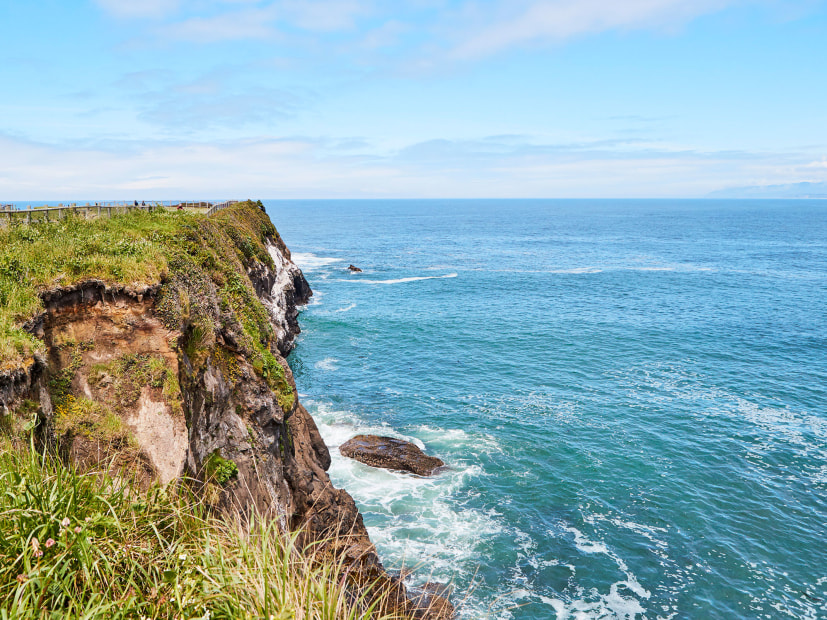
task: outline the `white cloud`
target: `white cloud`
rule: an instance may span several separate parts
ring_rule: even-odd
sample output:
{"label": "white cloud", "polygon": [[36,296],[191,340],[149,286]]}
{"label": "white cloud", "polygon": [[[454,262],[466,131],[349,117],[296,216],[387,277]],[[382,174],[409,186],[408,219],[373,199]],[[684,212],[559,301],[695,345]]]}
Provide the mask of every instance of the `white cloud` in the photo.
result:
{"label": "white cloud", "polygon": [[180,0],[95,0],[96,4],[109,13],[117,17],[125,18],[161,17],[175,11],[180,6]]}
{"label": "white cloud", "polygon": [[159,33],[162,39],[169,39],[190,41],[200,43],[208,43],[232,40],[255,39],[268,39],[278,34],[272,23],[279,13],[274,6],[262,8],[246,8],[208,17],[192,17],[176,23],[165,26],[159,29]]}
{"label": "white cloud", "polygon": [[459,197],[698,197],[720,188],[812,180],[813,170],[805,165],[811,160],[782,154],[757,157],[748,153],[705,153],[675,150],[656,150],[647,144],[636,150],[633,145],[600,143],[575,145],[532,144],[514,139],[486,139],[470,142],[432,141],[393,153],[381,153],[355,141],[343,152],[340,140],[300,138],[212,142],[125,143],[104,148],[68,149],[0,137],[0,194],[5,200],[52,199],[154,199],[244,197],[279,198],[392,197],[416,198]]}
{"label": "white cloud", "polygon": [[827,157],[822,157],[822,160],[813,161],[806,165],[807,168],[823,169],[827,170]]}
{"label": "white cloud", "polygon": [[310,31],[326,31],[330,32],[353,29],[357,18],[369,14],[371,10],[368,2],[353,0],[284,0],[277,4],[287,21],[302,29]]}
{"label": "white cloud", "polygon": [[[444,64],[446,60],[473,60],[521,46],[557,44],[573,37],[616,30],[673,29],[701,16],[717,12],[734,5],[758,4],[793,16],[812,9],[812,4],[822,0],[456,0],[400,0],[394,4],[371,0],[93,0],[110,14],[124,18],[165,17],[163,28],[153,30],[162,37],[206,43],[230,40],[266,39],[279,35],[290,38],[290,44],[298,48],[325,49],[327,53],[360,53],[367,49],[380,49],[393,44],[403,31],[428,42],[419,47],[412,65],[426,69]],[[347,32],[360,33],[360,43],[349,48],[325,36]]]}
{"label": "white cloud", "polygon": [[[188,17],[162,25],[155,30],[162,40],[190,41],[200,43],[209,43],[233,40],[270,39],[285,35],[291,28],[312,32],[337,32],[355,28],[357,18],[368,14],[370,10],[366,3],[353,0],[281,0],[277,2],[262,3],[245,0],[215,0],[189,12]],[[121,0],[106,0],[116,2]]]}
{"label": "white cloud", "polygon": [[455,58],[470,59],[485,56],[513,47],[530,43],[559,42],[575,36],[618,29],[629,29],[674,27],[701,15],[717,11],[739,0],[624,0],[620,1],[592,0],[513,0],[508,3],[500,3],[499,8],[492,16],[491,12],[469,14],[472,28],[464,29],[464,36],[452,51]]}

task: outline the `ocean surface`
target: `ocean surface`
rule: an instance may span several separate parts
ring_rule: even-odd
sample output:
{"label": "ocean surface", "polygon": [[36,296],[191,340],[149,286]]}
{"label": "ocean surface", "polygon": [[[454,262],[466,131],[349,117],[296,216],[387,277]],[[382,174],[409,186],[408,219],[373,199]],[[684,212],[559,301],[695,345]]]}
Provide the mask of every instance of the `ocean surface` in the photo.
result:
{"label": "ocean surface", "polygon": [[[303,401],[319,424],[333,455],[332,480],[352,493],[388,568],[415,567],[414,581],[451,581],[464,618],[526,619],[583,618],[827,618],[827,201],[269,201],[266,208],[316,293],[299,318],[303,332],[290,359]],[[374,469],[339,456],[337,447],[353,435],[366,432],[406,437],[447,462],[448,469],[431,479]],[[365,271],[354,275],[346,269],[351,262]]]}

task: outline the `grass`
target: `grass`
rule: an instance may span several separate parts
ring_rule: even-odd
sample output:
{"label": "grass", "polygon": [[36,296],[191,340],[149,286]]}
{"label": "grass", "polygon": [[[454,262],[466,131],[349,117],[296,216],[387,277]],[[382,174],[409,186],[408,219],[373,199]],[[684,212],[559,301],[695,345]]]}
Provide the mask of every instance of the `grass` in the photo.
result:
{"label": "grass", "polygon": [[147,494],[138,493],[129,481],[115,480],[100,472],[79,473],[31,447],[16,449],[3,442],[0,446],[0,592],[0,618],[38,619],[157,618],[195,619],[358,620],[393,617],[376,612],[377,603],[368,603],[345,588],[345,567],[334,562],[314,562],[312,552],[297,547],[298,534],[286,535],[278,530],[276,523],[256,522],[244,529],[235,520],[214,515],[182,487],[152,487]]}
{"label": "grass", "polygon": [[161,213],[134,212],[112,218],[87,221],[77,217],[69,217],[60,221],[10,225],[0,228],[0,368],[6,367],[42,348],[42,344],[20,328],[20,324],[35,315],[42,307],[38,294],[43,289],[98,278],[111,283],[148,284],[158,281],[166,266],[163,239],[173,236],[186,216],[171,217]]}
{"label": "grass", "polygon": [[296,399],[274,352],[274,337],[268,313],[258,298],[247,275],[247,268],[257,263],[274,266],[265,246],[266,237],[278,240],[278,232],[258,204],[247,201],[221,211],[212,217],[184,212],[156,211],[137,211],[89,221],[73,215],[58,221],[0,226],[0,372],[30,365],[33,355],[44,350],[44,344],[23,328],[23,324],[43,310],[40,294],[47,289],[97,279],[109,284],[139,287],[163,282],[155,310],[169,327],[186,334],[185,350],[196,366],[207,361],[218,330],[232,331],[242,353],[276,393],[281,406],[288,412]]}

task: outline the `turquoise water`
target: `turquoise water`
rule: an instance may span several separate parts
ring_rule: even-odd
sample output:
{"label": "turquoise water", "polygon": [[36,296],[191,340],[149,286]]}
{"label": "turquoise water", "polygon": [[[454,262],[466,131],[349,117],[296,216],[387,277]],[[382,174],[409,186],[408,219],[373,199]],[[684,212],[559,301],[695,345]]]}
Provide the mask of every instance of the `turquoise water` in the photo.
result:
{"label": "turquoise water", "polygon": [[[330,477],[354,496],[387,565],[418,567],[417,579],[453,580],[464,618],[826,618],[827,602],[827,202],[647,201],[272,201],[266,207],[317,295],[300,316],[303,332],[290,359],[302,395],[335,455]],[[335,447],[358,432],[375,432],[413,439],[451,466],[432,480],[378,470],[339,457]],[[349,262],[365,270],[360,275],[347,272]]]}

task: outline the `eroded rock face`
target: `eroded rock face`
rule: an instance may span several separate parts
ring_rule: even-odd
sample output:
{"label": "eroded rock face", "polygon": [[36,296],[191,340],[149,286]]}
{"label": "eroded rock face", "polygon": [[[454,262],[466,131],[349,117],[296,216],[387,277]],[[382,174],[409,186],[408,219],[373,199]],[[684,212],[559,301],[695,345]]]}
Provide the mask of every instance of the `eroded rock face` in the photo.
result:
{"label": "eroded rock face", "polygon": [[[220,503],[244,513],[254,506],[260,514],[279,519],[286,530],[300,531],[303,542],[321,542],[313,548],[321,555],[342,559],[348,567],[349,578],[355,583],[390,589],[397,608],[412,609],[404,584],[392,580],[385,572],[354,501],[346,491],[334,488],[326,472],[331,462],[330,454],[311,416],[296,398],[286,407],[236,348],[232,334],[218,333],[213,353],[206,360],[194,365],[184,352],[181,359],[181,384],[189,430],[189,445],[186,470],[189,475],[210,485],[207,463],[213,454],[236,464],[237,473],[220,486]],[[276,274],[262,264],[247,272],[267,307],[279,338],[271,350],[280,363],[293,394],[297,393],[292,373],[282,355],[289,351],[298,330],[296,302],[307,300],[311,293],[301,272],[274,241],[268,248],[276,266]]]}
{"label": "eroded rock face", "polygon": [[[28,425],[39,420],[43,422],[52,415],[51,401],[46,384],[47,361],[42,354],[38,353],[26,360],[18,367],[0,368],[0,418],[7,427],[6,432],[13,444],[22,446],[28,443],[29,432]],[[40,433],[41,436],[37,437],[38,443],[43,443],[45,433]],[[37,428],[43,428],[42,424]]]}
{"label": "eroded rock face", "polygon": [[444,462],[438,458],[424,454],[415,444],[396,438],[368,435],[358,435],[340,446],[340,452],[345,456],[374,467],[410,472],[422,476],[429,476],[440,467],[444,466]]}
{"label": "eroded rock face", "polygon": [[23,399],[27,398],[38,400],[43,381],[43,374],[46,364],[45,358],[39,355],[26,360],[22,366],[5,369],[0,369],[0,415],[5,415]]}
{"label": "eroded rock face", "polygon": [[53,291],[45,300],[46,311],[38,322],[48,350],[47,382],[53,410],[48,423],[63,454],[80,468],[108,465],[116,472],[136,473],[140,484],[147,486],[155,481],[166,483],[182,476],[187,452],[187,429],[178,382],[178,356],[175,349],[180,334],[165,327],[152,313],[154,289],[138,291],[114,291],[96,282],[88,282],[65,291]]}

